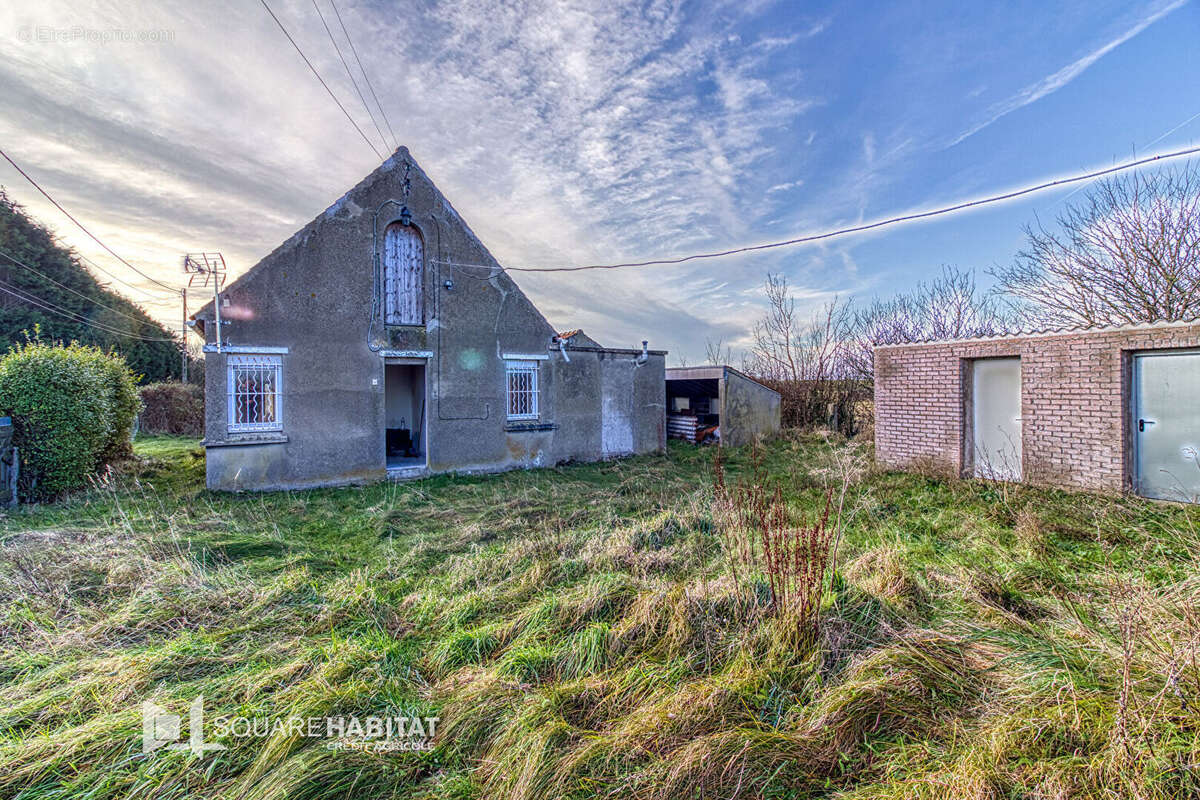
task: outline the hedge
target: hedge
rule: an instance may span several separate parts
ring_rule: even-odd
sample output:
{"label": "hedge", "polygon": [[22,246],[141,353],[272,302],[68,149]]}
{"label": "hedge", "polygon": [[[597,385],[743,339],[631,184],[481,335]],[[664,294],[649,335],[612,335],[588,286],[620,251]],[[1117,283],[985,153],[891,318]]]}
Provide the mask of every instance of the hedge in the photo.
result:
{"label": "hedge", "polygon": [[98,464],[105,464],[131,457],[134,426],[143,406],[136,384],[137,378],[128,367],[123,357],[115,354],[107,355],[99,353],[98,365],[105,374],[105,384],[112,410],[112,430],[108,441],[100,453]]}
{"label": "hedge", "polygon": [[141,406],[133,374],[120,356],[107,354],[96,348],[74,343],[64,346],[28,341],[0,359],[0,414],[13,417],[15,446],[19,448],[21,463],[19,494],[23,501],[51,500],[86,484],[88,477],[104,465],[129,454],[132,426]]}
{"label": "hedge", "polygon": [[196,436],[203,436],[204,422],[204,411],[203,388],[199,385],[176,382],[152,383],[141,388],[140,393],[144,408],[140,418],[140,430],[145,433]]}

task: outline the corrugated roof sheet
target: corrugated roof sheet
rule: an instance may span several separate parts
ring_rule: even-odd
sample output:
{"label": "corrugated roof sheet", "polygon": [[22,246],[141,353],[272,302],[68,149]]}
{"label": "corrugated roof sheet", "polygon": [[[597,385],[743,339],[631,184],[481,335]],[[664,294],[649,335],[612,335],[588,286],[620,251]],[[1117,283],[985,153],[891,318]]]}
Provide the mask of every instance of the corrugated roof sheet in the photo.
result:
{"label": "corrugated roof sheet", "polygon": [[1090,326],[1084,325],[1053,328],[1029,328],[990,336],[959,338],[926,339],[906,342],[873,345],[874,349],[896,348],[921,345],[984,342],[1011,339],[1047,337],[1079,334],[1143,330],[1187,326],[1200,324],[1200,317],[1185,320],[1148,322],[1144,323]]}

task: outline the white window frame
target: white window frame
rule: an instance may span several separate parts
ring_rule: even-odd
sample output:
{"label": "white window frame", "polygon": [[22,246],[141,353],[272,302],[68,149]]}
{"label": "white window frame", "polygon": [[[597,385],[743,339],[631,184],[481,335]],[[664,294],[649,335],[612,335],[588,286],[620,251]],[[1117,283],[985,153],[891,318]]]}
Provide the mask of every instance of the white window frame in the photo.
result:
{"label": "white window frame", "polygon": [[[269,354],[245,354],[227,356],[227,409],[228,431],[232,433],[279,431],[283,429],[284,410],[282,356]],[[237,373],[239,369],[255,368],[274,372],[274,381],[273,404],[275,413],[273,421],[237,421]]]}
{"label": "white window frame", "polygon": [[[540,390],[539,383],[539,362],[535,360],[511,360],[506,360],[505,387],[505,396],[507,417],[508,421],[519,421],[538,420],[540,416],[539,401]],[[514,413],[514,392],[513,379],[528,375],[528,388],[518,390],[524,400],[518,399],[516,404],[520,410]]]}

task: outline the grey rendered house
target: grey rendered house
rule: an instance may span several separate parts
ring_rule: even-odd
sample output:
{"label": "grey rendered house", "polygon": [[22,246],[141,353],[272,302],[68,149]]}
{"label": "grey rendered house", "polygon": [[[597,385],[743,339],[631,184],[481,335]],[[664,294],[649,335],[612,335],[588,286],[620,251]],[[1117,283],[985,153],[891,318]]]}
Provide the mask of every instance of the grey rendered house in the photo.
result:
{"label": "grey rendered house", "polygon": [[301,488],[452,471],[491,471],[617,457],[665,448],[664,351],[605,348],[577,330],[559,336],[402,147],[366,178],[222,292],[216,309],[211,302],[192,317],[205,340],[207,486],[220,490]]}

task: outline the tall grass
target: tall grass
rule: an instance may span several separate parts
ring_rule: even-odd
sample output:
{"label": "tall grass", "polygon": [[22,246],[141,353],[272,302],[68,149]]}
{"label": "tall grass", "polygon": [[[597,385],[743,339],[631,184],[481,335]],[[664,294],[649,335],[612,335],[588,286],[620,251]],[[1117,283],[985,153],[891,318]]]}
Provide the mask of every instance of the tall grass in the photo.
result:
{"label": "tall grass", "polygon": [[840,520],[830,527],[833,488],[826,490],[823,509],[809,524],[785,497],[783,483],[770,479],[764,467],[760,445],[756,443],[751,450],[750,472],[732,486],[727,484],[719,447],[714,460],[714,511],[723,540],[727,564],[738,588],[743,607],[753,605],[756,581],[765,580],[770,611],[795,622],[798,643],[815,641],[819,625],[820,602],[826,587],[834,534]]}
{"label": "tall grass", "polygon": [[[665,456],[493,476],[440,477],[414,483],[266,495],[215,495],[202,490],[202,459],[190,442],[157,438],[140,446],[141,457],[66,504],[24,510],[0,520],[0,796],[19,798],[671,798],[1178,798],[1200,796],[1200,514],[1192,507],[870,471],[859,447],[808,435],[724,453],[716,466],[707,450],[674,443]],[[294,736],[223,740],[230,748],[198,760],[186,753],[140,753],[140,703],[148,699],[176,711],[203,693],[208,715],[413,714],[441,717],[432,752],[335,751]]]}

